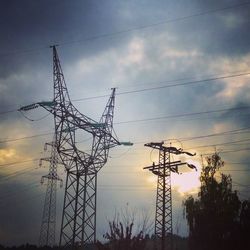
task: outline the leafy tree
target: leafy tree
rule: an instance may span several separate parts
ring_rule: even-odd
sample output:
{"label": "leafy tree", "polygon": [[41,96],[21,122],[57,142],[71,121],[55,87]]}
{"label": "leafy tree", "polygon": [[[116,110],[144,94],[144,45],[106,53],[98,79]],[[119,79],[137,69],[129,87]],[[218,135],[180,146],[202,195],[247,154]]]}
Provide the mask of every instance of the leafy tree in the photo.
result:
{"label": "leafy tree", "polygon": [[[219,155],[216,153],[206,158],[207,164],[202,170],[200,179],[201,183],[200,191],[196,199],[192,196],[188,197],[184,202],[184,209],[189,228],[189,238],[190,248],[193,250],[212,250],[235,249],[242,244],[241,243],[239,232],[239,216],[241,208],[241,203],[238,197],[237,192],[232,190],[232,180],[229,175],[221,174],[220,178],[216,178],[217,171],[224,165],[224,163]],[[249,210],[249,205],[241,212]],[[242,217],[246,216],[243,212]],[[246,221],[244,217],[244,222]]]}

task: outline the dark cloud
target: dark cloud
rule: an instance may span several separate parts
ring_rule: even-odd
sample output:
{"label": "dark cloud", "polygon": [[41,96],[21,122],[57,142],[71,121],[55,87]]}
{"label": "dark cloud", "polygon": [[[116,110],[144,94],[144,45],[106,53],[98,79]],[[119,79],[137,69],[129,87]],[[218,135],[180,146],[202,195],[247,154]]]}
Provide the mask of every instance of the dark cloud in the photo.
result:
{"label": "dark cloud", "polygon": [[[20,47],[29,49],[33,43],[33,48],[40,44],[41,46],[50,45],[51,42],[62,41],[76,38],[84,35],[81,34],[87,34],[98,31],[101,22],[97,23],[105,17],[105,5],[99,5],[95,2],[91,1],[84,1],[84,5],[82,1],[74,1],[74,3],[70,3],[67,1],[25,1],[21,3],[18,1],[13,1],[9,2],[5,2],[1,12],[2,26],[5,32],[6,39],[1,43],[12,51],[16,50]],[[19,40],[15,40],[18,36]]]}
{"label": "dark cloud", "polygon": [[[102,24],[106,22],[112,24],[112,16],[106,13],[109,8],[109,4],[98,4],[91,1],[74,1],[74,4],[67,1],[26,1],[22,2],[18,1],[2,2],[1,15],[1,24],[0,28],[5,35],[0,42],[0,58],[2,66],[0,71],[1,77],[5,77],[9,73],[25,70],[24,66],[28,67],[33,63],[34,65],[34,59],[41,61],[41,53],[38,59],[36,54],[40,52],[40,48],[48,47],[53,44],[68,41],[75,41],[99,34],[103,29]],[[42,54],[47,52],[43,48]],[[31,50],[31,53],[24,53],[29,50]]]}
{"label": "dark cloud", "polygon": [[0,150],[6,148],[7,147],[7,143],[2,141],[0,144]]}
{"label": "dark cloud", "polygon": [[[110,1],[101,2],[87,1],[76,1],[72,4],[67,1],[26,1],[22,3],[20,1],[2,2],[0,27],[5,36],[0,39],[0,61],[1,65],[0,74],[1,111],[10,110],[12,105],[21,104],[28,104],[33,101],[36,101],[48,95],[48,90],[51,90],[52,74],[51,70],[52,58],[51,51],[48,46],[55,43],[74,42],[68,44],[68,46],[60,48],[58,52],[63,51],[62,62],[62,66],[75,62],[80,58],[92,55],[121,43],[124,39],[112,40],[108,37],[100,40],[96,39],[88,41],[88,38],[97,36],[118,30],[119,24],[118,10],[121,3],[112,5]],[[76,43],[73,41],[81,41]]]}
{"label": "dark cloud", "polygon": [[[214,55],[223,54],[226,56],[241,56],[249,52],[249,47],[248,42],[250,38],[249,32],[246,31],[250,28],[249,16],[250,14],[250,4],[243,1],[241,6],[241,2],[237,1],[219,0],[221,1],[203,1],[197,0],[196,3],[198,8],[205,12],[211,10],[222,9],[221,11],[215,12],[212,14],[202,16],[193,21],[194,27],[193,32],[199,33],[200,44],[200,48],[207,54],[216,54]],[[232,6],[236,7],[226,9],[226,8]]]}
{"label": "dark cloud", "polygon": [[237,125],[238,123],[239,127],[245,128],[249,127],[250,121],[250,102],[244,102],[243,100],[238,102],[233,106],[233,109],[224,113],[224,114],[219,118],[223,120],[223,119],[228,122],[232,122],[233,120]]}

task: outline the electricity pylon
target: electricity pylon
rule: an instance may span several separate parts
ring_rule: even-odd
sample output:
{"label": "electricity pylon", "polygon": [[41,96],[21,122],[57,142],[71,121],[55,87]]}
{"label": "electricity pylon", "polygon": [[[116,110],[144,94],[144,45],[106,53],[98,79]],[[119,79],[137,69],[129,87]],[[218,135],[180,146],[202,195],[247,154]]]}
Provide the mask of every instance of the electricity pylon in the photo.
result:
{"label": "electricity pylon", "polygon": [[58,154],[57,154],[55,142],[53,142],[45,144],[44,151],[46,151],[48,146],[52,147],[51,148],[51,152],[50,157],[41,158],[39,165],[42,166],[42,162],[45,161],[50,163],[49,168],[49,174],[42,176],[41,181],[42,185],[44,183],[44,179],[47,179],[47,186],[44,203],[43,214],[40,233],[39,242],[39,246],[48,246],[53,247],[55,244],[55,240],[56,218],[56,197],[57,187],[57,183],[59,180],[62,186],[62,179],[58,176],[57,172],[57,168],[58,164],[61,164]]}
{"label": "electricity pylon", "polygon": [[[63,73],[57,52],[56,46],[52,46],[53,52],[53,71],[54,93],[54,98],[52,102],[39,102],[20,108],[21,112],[41,106],[54,115],[56,143],[57,151],[66,170],[66,179],[62,221],[59,245],[68,248],[82,247],[96,241],[96,214],[97,172],[104,166],[108,159],[109,149],[118,145],[133,145],[128,142],[123,143],[119,142],[117,138],[112,135],[113,131],[113,124],[115,97],[115,87],[112,92],[99,122],[96,121],[82,114],[75,108],[70,99]],[[91,149],[89,153],[83,151],[78,148],[78,144],[76,142],[77,132],[85,132],[92,134],[92,140]]]}
{"label": "electricity pylon", "polygon": [[159,163],[157,164],[153,163],[153,165],[144,168],[150,171],[158,177],[157,182],[156,212],[155,217],[155,235],[157,240],[160,239],[161,250],[170,249],[172,250],[172,204],[171,181],[171,172],[179,173],[178,167],[182,165],[186,165],[191,168],[196,169],[194,165],[186,163],[182,163],[181,161],[171,161],[171,154],[179,155],[182,154],[186,154],[190,156],[196,155],[171,146],[169,147],[163,146],[164,142],[156,143],[152,142],[143,145],[151,148],[159,150]]}

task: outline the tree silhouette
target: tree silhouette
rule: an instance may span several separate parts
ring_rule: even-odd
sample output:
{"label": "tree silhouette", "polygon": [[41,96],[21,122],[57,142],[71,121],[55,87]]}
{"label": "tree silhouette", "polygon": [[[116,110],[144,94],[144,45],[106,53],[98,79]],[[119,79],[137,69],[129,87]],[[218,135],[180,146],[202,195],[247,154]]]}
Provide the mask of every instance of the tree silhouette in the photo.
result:
{"label": "tree silhouette", "polygon": [[232,191],[232,180],[230,175],[220,174],[219,178],[216,176],[218,171],[224,164],[219,155],[216,153],[206,158],[207,164],[202,170],[200,179],[201,183],[200,191],[196,199],[192,196],[188,197],[184,202],[184,210],[189,228],[189,244],[191,250],[211,250],[236,249],[248,243],[249,245],[249,240],[246,236],[243,240],[244,233],[249,234],[250,216],[250,202],[246,201],[241,204],[236,191]]}
{"label": "tree silhouette", "polygon": [[125,226],[120,222],[118,223],[114,221],[113,222],[109,222],[109,232],[107,232],[103,237],[109,241],[107,244],[103,244],[97,241],[97,245],[100,250],[131,250],[144,250],[146,246],[146,239],[142,231],[141,231],[136,235],[132,236],[132,232],[134,224],[132,222],[129,226]]}
{"label": "tree silhouette", "polygon": [[240,215],[240,229],[239,233],[241,237],[241,243],[245,248],[246,249],[250,249],[250,235],[249,237],[250,229],[250,200],[246,200],[242,202],[242,205]]}
{"label": "tree silhouette", "polygon": [[114,217],[113,220],[109,221],[109,228],[107,232],[103,236],[107,242],[102,244],[99,240],[96,245],[99,250],[142,250],[146,249],[146,244],[149,238],[149,234],[152,228],[152,223],[149,214],[145,211],[140,211],[140,214],[138,215],[135,210],[131,210],[127,207],[121,211],[121,213]]}

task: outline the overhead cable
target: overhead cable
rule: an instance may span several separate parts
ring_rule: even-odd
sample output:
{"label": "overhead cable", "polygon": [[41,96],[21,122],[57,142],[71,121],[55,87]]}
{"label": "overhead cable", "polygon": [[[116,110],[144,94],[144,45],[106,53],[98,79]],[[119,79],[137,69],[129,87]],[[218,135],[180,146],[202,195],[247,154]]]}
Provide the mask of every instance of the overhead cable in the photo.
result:
{"label": "overhead cable", "polygon": [[[86,42],[111,37],[128,33],[136,31],[143,30],[162,25],[164,25],[172,23],[184,21],[194,18],[219,12],[242,7],[249,5],[250,3],[249,1],[245,1],[240,3],[215,9],[200,12],[189,15],[161,21],[149,24],[126,29],[118,31],[96,35],[81,39],[62,42],[57,44],[60,46],[71,45],[73,44]],[[18,50],[11,52],[0,54],[0,57],[7,56],[15,54],[32,53],[49,48],[51,46],[39,46],[41,47],[30,49],[22,50]]]}

